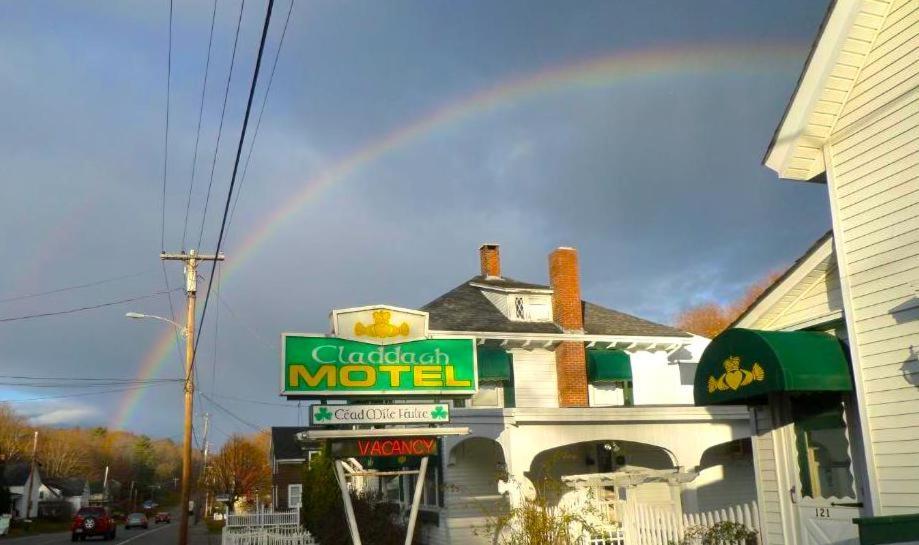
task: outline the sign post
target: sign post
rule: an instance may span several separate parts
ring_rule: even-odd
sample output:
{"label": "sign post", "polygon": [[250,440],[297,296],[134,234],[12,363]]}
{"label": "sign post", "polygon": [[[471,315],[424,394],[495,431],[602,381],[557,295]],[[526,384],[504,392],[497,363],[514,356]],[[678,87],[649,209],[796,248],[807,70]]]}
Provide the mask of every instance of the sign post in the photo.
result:
{"label": "sign post", "polygon": [[[286,333],[282,335],[281,394],[291,399],[341,398],[350,399],[365,397],[391,399],[465,397],[475,394],[478,388],[476,341],[471,337],[442,336],[432,337],[428,331],[428,313],[386,306],[373,306],[332,311],[332,335]],[[438,454],[439,436],[468,435],[467,427],[417,427],[425,425],[449,424],[450,403],[394,404],[311,405],[310,424],[324,429],[311,429],[297,434],[298,441],[331,440],[330,450],[353,545],[362,545],[350,493],[348,477],[379,475],[417,475],[406,531],[405,545],[412,543],[430,458]],[[343,458],[411,457],[420,459],[419,469],[380,472],[346,467]],[[376,426],[388,424],[410,424],[416,427],[353,429],[354,426]],[[331,429],[332,426],[346,426],[352,429]]]}

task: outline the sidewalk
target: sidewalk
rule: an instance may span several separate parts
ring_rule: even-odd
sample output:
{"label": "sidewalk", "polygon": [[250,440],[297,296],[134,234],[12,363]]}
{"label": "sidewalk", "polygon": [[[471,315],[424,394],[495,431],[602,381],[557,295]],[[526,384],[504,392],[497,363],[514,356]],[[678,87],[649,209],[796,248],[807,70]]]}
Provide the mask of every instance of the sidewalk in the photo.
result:
{"label": "sidewalk", "polygon": [[210,533],[206,525],[202,519],[197,525],[190,524],[189,529],[189,545],[220,545],[221,541],[221,533]]}

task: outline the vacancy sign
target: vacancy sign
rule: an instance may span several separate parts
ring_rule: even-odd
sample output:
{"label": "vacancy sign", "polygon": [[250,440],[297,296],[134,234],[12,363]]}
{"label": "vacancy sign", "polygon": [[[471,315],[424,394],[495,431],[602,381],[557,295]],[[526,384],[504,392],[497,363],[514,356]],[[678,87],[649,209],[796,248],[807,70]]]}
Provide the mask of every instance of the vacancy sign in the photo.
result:
{"label": "vacancy sign", "polygon": [[310,409],[311,425],[362,425],[385,424],[427,424],[448,423],[450,419],[450,407],[446,404],[391,404],[387,405],[312,405]]}
{"label": "vacancy sign", "polygon": [[393,437],[391,438],[376,438],[335,440],[331,442],[331,455],[335,458],[370,457],[434,456],[438,454],[438,440],[434,437]]}

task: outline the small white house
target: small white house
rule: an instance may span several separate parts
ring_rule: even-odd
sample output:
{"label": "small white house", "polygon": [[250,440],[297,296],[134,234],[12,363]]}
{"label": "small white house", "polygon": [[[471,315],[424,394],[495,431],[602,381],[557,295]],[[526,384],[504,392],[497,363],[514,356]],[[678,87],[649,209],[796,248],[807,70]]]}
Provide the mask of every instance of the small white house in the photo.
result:
{"label": "small white house", "polygon": [[70,504],[71,509],[75,513],[81,508],[89,505],[90,493],[89,481],[81,478],[75,478],[53,479],[49,478],[44,481],[43,490],[47,489],[46,495],[42,498],[43,500],[52,498],[65,501]]}
{"label": "small white house", "polygon": [[27,462],[5,464],[4,475],[12,501],[13,514],[22,518],[37,517],[42,485],[41,476],[37,464],[33,465]]}

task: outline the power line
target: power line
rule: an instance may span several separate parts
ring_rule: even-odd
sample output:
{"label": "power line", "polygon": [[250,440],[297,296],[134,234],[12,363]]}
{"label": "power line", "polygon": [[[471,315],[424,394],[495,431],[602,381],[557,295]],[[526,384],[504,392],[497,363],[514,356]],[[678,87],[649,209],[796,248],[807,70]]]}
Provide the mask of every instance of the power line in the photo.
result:
{"label": "power line", "polygon": [[172,35],[173,33],[173,0],[169,0],[169,33],[168,46],[166,103],[165,122],[164,147],[163,177],[162,192],[161,231],[161,251],[165,251],[165,220],[166,200],[168,157],[169,124],[170,108],[171,80]]}
{"label": "power line", "polygon": [[170,379],[159,379],[155,378],[147,379],[125,378],[107,378],[73,377],[56,377],[42,376],[20,375],[0,375],[0,379],[33,380],[79,381],[90,382],[110,382],[133,383],[173,382],[185,380],[180,378]]}
{"label": "power line", "polygon": [[[89,388],[93,388],[111,386],[136,385],[157,384],[164,382],[184,382],[181,380],[168,380],[170,381],[144,382],[131,382],[117,381],[76,384],[69,384],[71,385],[57,383],[53,384],[30,383],[20,382],[10,382],[0,381],[0,386],[12,386],[26,388],[47,388],[66,389]],[[62,381],[68,380],[66,379],[59,379]]]}
{"label": "power line", "polygon": [[211,190],[213,182],[216,164],[219,152],[219,148],[225,116],[231,82],[234,69],[239,35],[242,16],[244,10],[245,0],[241,0],[240,7],[235,34],[234,43],[231,58],[231,62],[226,82],[225,91],[215,147],[210,174],[202,216],[197,245],[200,248],[202,240]]}
{"label": "power line", "polygon": [[[244,143],[260,69],[263,56],[265,43],[270,23],[274,0],[268,0],[265,18],[249,93],[244,117],[236,153],[229,187],[216,247],[215,255],[219,255],[225,233],[230,205],[232,200],[242,149]],[[201,324],[203,325],[207,311],[217,264],[216,259],[212,264],[203,308],[201,316]],[[192,353],[192,366],[194,366],[200,335],[195,341]]]}
{"label": "power line", "polygon": [[136,297],[117,300],[99,304],[58,311],[11,317],[0,318],[0,323],[5,322],[9,322],[69,314],[122,304],[150,298],[169,293],[166,291],[159,291],[152,294]]}
{"label": "power line", "polygon": [[231,225],[243,186],[246,179],[249,165],[268,99],[271,87],[280,56],[287,30],[291,17],[292,11],[294,4],[294,0],[291,0],[280,38],[277,50],[268,80],[260,109],[247,154],[239,184],[239,189],[233,203],[232,208],[228,222],[228,226]]}
{"label": "power line", "polygon": [[[257,431],[261,431],[263,427],[254,424],[240,417],[207,395],[202,393],[201,396],[209,401],[211,405],[215,407],[222,412],[241,423]],[[273,0],[269,0],[269,4],[274,1]]]}
{"label": "power line", "polygon": [[[220,306],[218,303],[215,313],[214,349],[213,355],[211,379],[212,379],[211,388],[215,393],[217,389],[216,384],[216,372],[218,357],[219,328]],[[223,270],[218,268],[217,275],[217,295],[220,296],[221,284],[221,271]]]}
{"label": "power line", "polygon": [[[170,311],[170,317],[172,322],[177,322],[172,296],[172,290],[169,284],[167,272],[165,266],[165,262],[161,260],[161,264],[164,282],[168,295],[168,299]],[[178,363],[181,370],[184,371],[184,365],[180,347],[180,328],[174,323],[173,326],[175,341],[174,345]],[[180,292],[180,289],[175,290]]]}
{"label": "power line", "polygon": [[252,328],[250,324],[237,315],[228,302],[222,295],[222,293],[218,289],[217,294],[218,299],[229,312],[231,316],[235,319],[252,335],[261,342],[268,348],[274,350],[278,347],[270,342],[253,328]]}
{"label": "power line", "polygon": [[215,397],[249,403],[268,406],[283,407],[288,409],[292,407],[293,405],[286,403],[269,402],[265,401],[255,400],[224,394],[219,394],[213,393],[209,394]]}
{"label": "power line", "polygon": [[198,119],[192,164],[191,175],[187,200],[181,247],[184,252],[185,246],[192,193],[195,177],[201,127],[202,122],[211,56],[214,31],[218,0],[214,0],[212,12],[207,53],[199,109],[199,115]]}
{"label": "power line", "polygon": [[140,389],[164,385],[162,384],[151,384],[147,385],[140,385],[103,391],[86,392],[36,397],[21,399],[10,399],[0,400],[0,403],[13,403],[37,401],[52,399],[68,398],[73,397],[81,397],[97,395],[104,395],[114,393],[137,390]]}
{"label": "power line", "polygon": [[0,299],[0,303],[4,303],[9,302],[28,299],[48,295],[95,286],[144,275],[149,274],[151,270],[146,270],[140,272],[104,279],[87,283],[69,286],[46,291],[33,293],[24,295],[14,296]]}

